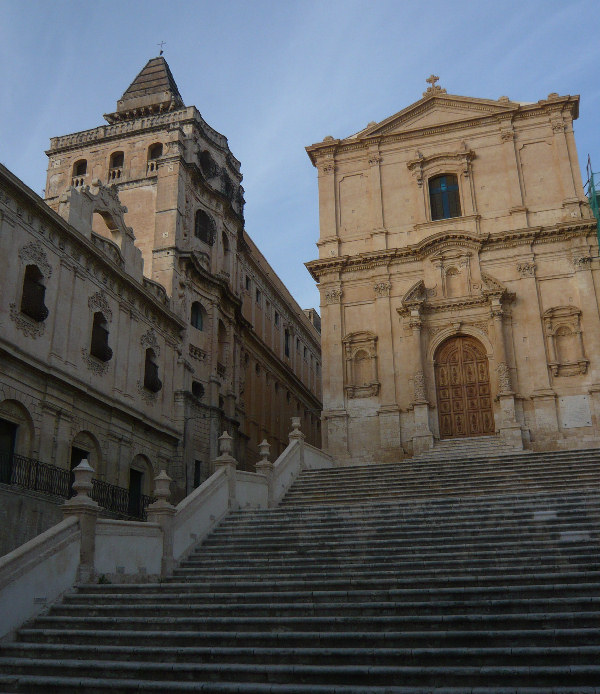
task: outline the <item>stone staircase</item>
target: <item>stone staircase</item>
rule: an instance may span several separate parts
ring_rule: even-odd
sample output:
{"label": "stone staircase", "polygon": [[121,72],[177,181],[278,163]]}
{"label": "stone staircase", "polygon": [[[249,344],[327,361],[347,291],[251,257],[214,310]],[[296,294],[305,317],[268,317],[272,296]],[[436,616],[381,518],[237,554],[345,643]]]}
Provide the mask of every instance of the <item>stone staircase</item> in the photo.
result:
{"label": "stone staircase", "polygon": [[475,457],[494,457],[510,455],[529,451],[516,450],[508,446],[497,436],[480,436],[469,438],[461,438],[437,440],[431,450],[415,455],[412,459],[413,461],[426,460],[452,460]]}
{"label": "stone staircase", "polygon": [[524,453],[449,460],[407,460],[399,463],[303,472],[277,509],[234,512],[163,584],[80,585],[44,615],[19,630],[17,640],[0,648],[0,692],[200,692],[241,694],[600,694],[600,450],[544,453]]}

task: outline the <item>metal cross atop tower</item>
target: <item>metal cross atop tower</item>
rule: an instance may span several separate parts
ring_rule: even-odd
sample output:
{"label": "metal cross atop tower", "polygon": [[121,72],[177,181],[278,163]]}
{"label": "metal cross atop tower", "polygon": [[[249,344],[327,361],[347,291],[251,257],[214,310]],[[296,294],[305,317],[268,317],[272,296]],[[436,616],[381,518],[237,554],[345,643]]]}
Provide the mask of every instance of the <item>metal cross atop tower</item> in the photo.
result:
{"label": "metal cross atop tower", "polygon": [[163,50],[163,46],[166,45],[166,42],[162,41],[161,42],[157,44],[160,48],[159,56],[162,56],[164,51]]}

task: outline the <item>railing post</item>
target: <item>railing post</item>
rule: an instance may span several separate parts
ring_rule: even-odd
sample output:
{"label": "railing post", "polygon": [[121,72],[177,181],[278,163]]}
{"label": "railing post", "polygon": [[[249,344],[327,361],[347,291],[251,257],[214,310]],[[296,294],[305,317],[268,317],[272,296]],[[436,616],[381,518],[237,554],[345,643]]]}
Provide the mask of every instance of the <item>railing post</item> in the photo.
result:
{"label": "railing post", "polygon": [[304,470],[304,442],[305,436],[300,430],[301,418],[296,416],[291,418],[292,426],[292,430],[289,434],[289,441],[290,445],[293,441],[298,441],[299,445],[300,461],[300,468]]}
{"label": "railing post", "polygon": [[159,474],[154,478],[154,495],[157,500],[147,507],[148,521],[158,523],[162,529],[163,537],[163,548],[161,566],[161,578],[171,574],[174,566],[173,547],[173,520],[176,510],[174,506],[166,500],[170,494],[170,484],[171,480],[165,470],[161,470]]}
{"label": "railing post", "polygon": [[96,523],[100,507],[89,495],[92,488],[92,478],[94,471],[87,459],[83,459],[79,465],[73,469],[75,479],[72,486],[76,493],[74,497],[64,502],[62,508],[64,517],[74,515],[78,517],[81,536],[80,545],[80,559],[78,573],[78,580],[82,582],[91,582],[94,577]]}
{"label": "railing post", "polygon": [[266,477],[268,494],[267,499],[267,506],[272,508],[273,502],[273,470],[274,466],[273,462],[269,461],[270,445],[265,438],[258,446],[261,458],[256,465],[256,469],[258,473],[262,474]]}
{"label": "railing post", "polygon": [[237,508],[236,489],[236,474],[237,460],[231,455],[232,445],[232,438],[225,430],[219,438],[219,449],[220,455],[213,461],[214,469],[225,468],[228,480],[229,508]]}

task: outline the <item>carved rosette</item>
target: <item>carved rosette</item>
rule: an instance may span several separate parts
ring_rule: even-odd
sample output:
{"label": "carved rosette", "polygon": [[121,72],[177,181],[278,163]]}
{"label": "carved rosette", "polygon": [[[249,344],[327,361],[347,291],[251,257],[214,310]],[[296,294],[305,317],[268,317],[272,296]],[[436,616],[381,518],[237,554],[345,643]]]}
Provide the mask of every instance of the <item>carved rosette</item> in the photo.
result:
{"label": "carved rosette", "polygon": [[341,302],[342,292],[342,288],[333,288],[325,292],[325,297],[327,304],[338,304]]}
{"label": "carved rosette", "polygon": [[391,283],[386,281],[377,282],[374,286],[374,290],[377,298],[389,297],[391,288]]}
{"label": "carved rosette", "polygon": [[140,344],[145,348],[152,348],[157,356],[160,356],[160,349],[156,335],[153,328],[151,328],[140,338]]}
{"label": "carved rosette", "polygon": [[517,270],[521,277],[525,278],[530,277],[535,277],[536,264],[532,262],[525,262],[517,264]]}
{"label": "carved rosette", "polygon": [[38,322],[30,318],[18,310],[16,304],[12,303],[10,305],[10,319],[14,322],[16,327],[27,337],[35,339],[42,336],[45,331],[45,322]]}
{"label": "carved rosette", "polygon": [[20,259],[25,263],[32,263],[37,266],[46,279],[50,278],[52,274],[52,267],[48,261],[46,254],[39,244],[32,241],[21,248],[18,254]]}
{"label": "carved rosette", "polygon": [[424,402],[427,400],[425,383],[425,379],[423,371],[417,371],[414,375],[413,383],[414,389],[414,396],[415,402]]}
{"label": "carved rosette", "polygon": [[104,291],[100,290],[88,299],[88,306],[92,312],[101,311],[106,319],[110,322],[112,321],[112,310],[110,309],[106,295]]}
{"label": "carved rosette", "polygon": [[88,369],[95,374],[102,376],[106,374],[109,366],[109,362],[103,362],[91,356],[86,348],[82,348],[81,351],[84,361]]}
{"label": "carved rosette", "polygon": [[496,370],[498,377],[499,391],[505,393],[511,391],[511,386],[510,371],[508,366],[505,362],[501,362],[497,365]]}

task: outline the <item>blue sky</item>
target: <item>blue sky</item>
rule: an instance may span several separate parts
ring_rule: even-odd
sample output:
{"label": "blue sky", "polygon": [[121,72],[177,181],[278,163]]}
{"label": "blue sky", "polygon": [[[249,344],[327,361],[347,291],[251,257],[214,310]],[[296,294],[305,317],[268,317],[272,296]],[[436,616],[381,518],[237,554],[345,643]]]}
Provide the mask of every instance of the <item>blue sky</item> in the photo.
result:
{"label": "blue sky", "polygon": [[44,187],[48,138],[103,124],[102,114],[113,111],[117,100],[149,58],[158,54],[157,42],[166,40],[165,53],[186,105],[196,105],[209,124],[228,137],[232,151],[241,162],[246,192],[246,229],[303,307],[318,306],[318,292],[302,263],[317,257],[318,221],[317,179],[304,148],[329,134],[341,138],[362,129],[369,121],[380,121],[419,99],[426,86],[425,78],[434,72],[449,93],[489,98],[505,95],[517,101],[536,101],[552,92],[581,95],[580,119],[574,124],[582,167],[589,153],[600,171],[600,128],[597,124],[600,102],[600,33],[598,5],[591,1],[452,2],[393,0],[223,0],[219,2],[171,0],[105,0],[98,2],[55,0],[0,0],[0,57],[3,68],[2,97],[0,101],[0,160],[38,193]]}

